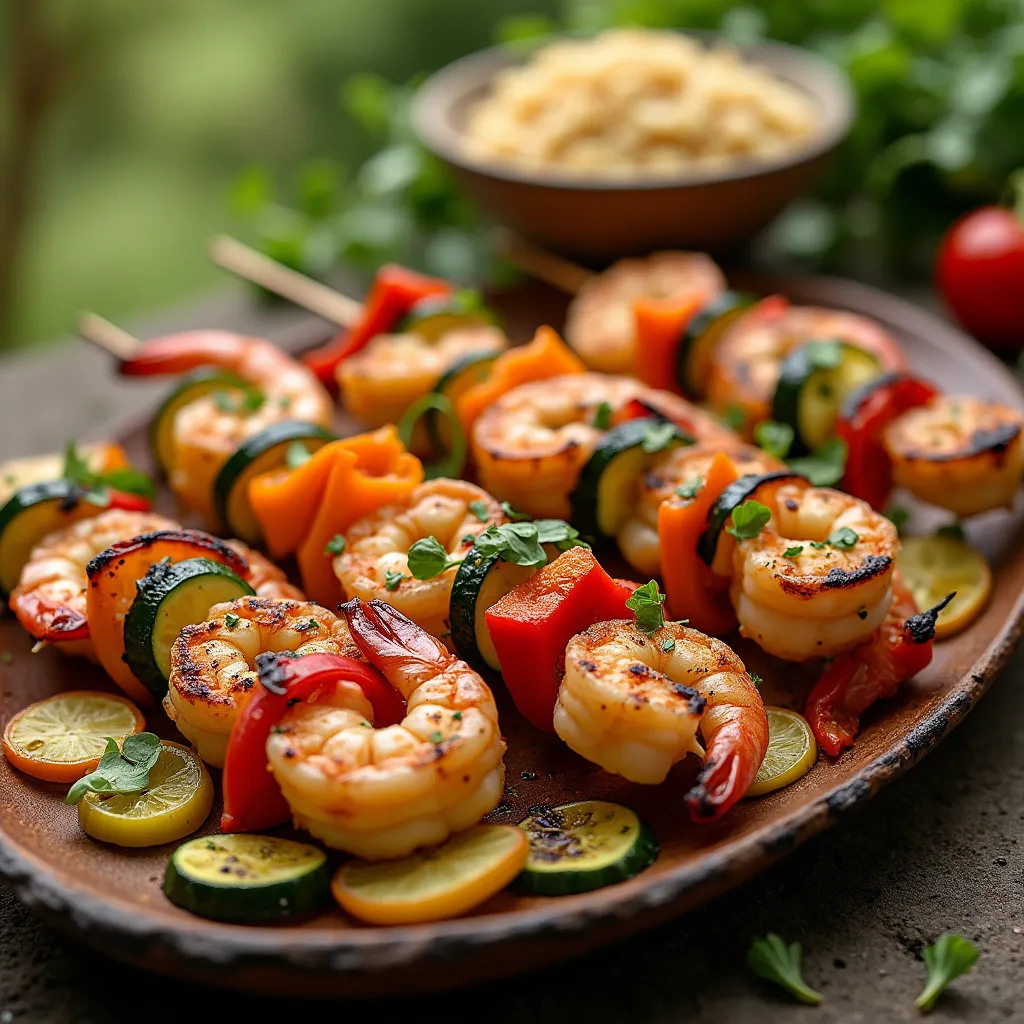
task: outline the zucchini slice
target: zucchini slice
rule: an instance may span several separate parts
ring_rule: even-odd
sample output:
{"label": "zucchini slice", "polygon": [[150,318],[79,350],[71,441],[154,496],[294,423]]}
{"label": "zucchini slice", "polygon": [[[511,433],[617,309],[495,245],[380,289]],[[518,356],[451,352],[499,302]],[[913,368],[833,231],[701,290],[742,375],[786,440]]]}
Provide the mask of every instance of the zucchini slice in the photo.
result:
{"label": "zucchini slice", "polygon": [[678,352],[677,380],[685,395],[694,399],[704,398],[710,363],[715,347],[729,325],[750,308],[758,298],[752,294],[727,290],[715,296],[692,317],[683,334]]}
{"label": "zucchini slice", "polygon": [[771,482],[781,482],[789,480],[804,480],[800,475],[786,470],[780,470],[763,474],[748,474],[740,477],[727,487],[712,506],[708,514],[707,525],[698,542],[697,552],[702,561],[709,566],[714,565],[720,536],[728,523],[733,511],[747,500],[753,497],[759,488]]}
{"label": "zucchini slice", "polygon": [[252,834],[226,834],[195,838],[177,847],[168,861],[164,881],[164,893],[172,903],[199,916],[226,922],[254,923],[304,915],[320,910],[330,899],[330,870],[326,854],[314,846],[281,838]]}
{"label": "zucchini slice", "polygon": [[791,454],[798,455],[817,449],[834,435],[837,418],[847,396],[883,372],[877,356],[848,342],[836,341],[811,341],[791,352],[782,362],[772,404],[772,416],[776,421],[787,423],[794,429],[795,441]]}
{"label": "zucchini slice", "polygon": [[[451,638],[459,657],[478,670],[491,669],[500,672],[500,664],[486,625],[485,612],[501,598],[538,571],[541,566],[522,566],[503,560],[498,554],[482,553],[474,547],[464,558],[455,575],[449,599],[449,618]],[[561,553],[555,545],[543,545],[549,562]]]}
{"label": "zucchini slice", "polygon": [[463,289],[449,295],[428,296],[415,304],[412,309],[395,327],[395,333],[415,333],[433,342],[446,334],[461,328],[496,325],[500,322],[497,314],[484,303],[479,293],[470,289]]}
{"label": "zucchini slice", "polygon": [[[433,390],[434,394],[444,395],[456,408],[459,397],[472,386],[485,380],[490,376],[494,362],[501,353],[493,351],[467,353],[456,360],[439,379]],[[430,443],[437,452],[449,452],[452,446],[451,429],[447,418],[434,407],[427,412],[426,423]]]}
{"label": "zucchini slice", "polygon": [[[635,505],[635,485],[661,452],[681,445],[692,444],[694,439],[663,419],[644,417],[630,420],[610,429],[598,443],[581,472],[575,489],[571,497],[573,525],[583,534],[598,538],[614,538]],[[670,442],[654,451],[645,451],[644,446],[652,430],[672,427]]]}
{"label": "zucchini slice", "polygon": [[0,595],[6,596],[17,586],[22,570],[35,546],[48,534],[69,525],[75,521],[100,514],[106,508],[84,498],[81,490],[65,478],[30,485],[17,490],[0,509]]}
{"label": "zucchini slice", "polygon": [[217,514],[226,527],[229,534],[251,545],[258,545],[262,540],[262,533],[248,500],[248,484],[251,479],[264,472],[285,465],[288,447],[293,442],[301,440],[311,452],[336,439],[337,435],[313,423],[295,420],[285,420],[271,425],[244,441],[222,467],[214,483],[214,503]]}
{"label": "zucchini slice", "polygon": [[173,468],[174,445],[173,440],[174,418],[179,409],[199,398],[214,391],[230,389],[244,389],[249,386],[243,379],[227,371],[211,367],[200,367],[183,376],[157,409],[149,427],[149,444],[156,464],[165,475]]}
{"label": "zucchini slice", "polygon": [[184,626],[204,621],[213,605],[245,596],[255,596],[255,591],[228,567],[200,556],[175,563],[161,561],[151,566],[144,578],[137,582],[138,592],[124,620],[124,659],[137,678],[159,699],[166,695],[170,668],[170,649]]}
{"label": "zucchini slice", "polygon": [[529,834],[530,851],[526,866],[516,881],[519,888],[535,894],[554,896],[586,892],[627,880],[647,869],[655,860],[659,851],[657,842],[648,826],[629,808],[608,801],[587,800],[544,809],[525,819],[519,826]]}

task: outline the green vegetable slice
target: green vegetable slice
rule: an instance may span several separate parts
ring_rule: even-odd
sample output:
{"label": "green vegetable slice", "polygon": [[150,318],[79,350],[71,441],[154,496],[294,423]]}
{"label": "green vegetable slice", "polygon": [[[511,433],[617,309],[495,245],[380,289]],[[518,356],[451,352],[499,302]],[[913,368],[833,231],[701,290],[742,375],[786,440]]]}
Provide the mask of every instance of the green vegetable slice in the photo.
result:
{"label": "green vegetable slice", "polygon": [[526,866],[516,882],[519,887],[533,893],[553,896],[585,892],[624,881],[647,869],[658,856],[658,845],[649,827],[629,808],[608,801],[589,800],[564,804],[534,813],[519,824],[529,835],[530,851]]}
{"label": "green vegetable slice", "polygon": [[456,414],[452,401],[447,396],[434,392],[423,396],[407,408],[397,426],[400,439],[409,449],[412,445],[414,430],[419,420],[425,416],[443,418],[447,424],[446,429],[435,425],[435,434],[443,437],[446,432],[450,438],[450,446],[443,448],[443,457],[424,466],[424,479],[459,478],[465,465],[467,450],[467,439]]}
{"label": "green vegetable slice", "polygon": [[416,333],[430,341],[434,341],[455,330],[470,327],[498,325],[499,321],[497,314],[485,304],[478,292],[470,289],[463,289],[449,295],[429,296],[417,302],[409,314],[400,321],[395,329],[396,333]]}
{"label": "green vegetable slice", "polygon": [[227,922],[254,923],[304,915],[318,910],[329,901],[330,870],[325,852],[308,844],[258,834],[228,834],[195,838],[179,846],[168,861],[164,881],[164,892],[171,902],[199,916]]}
{"label": "green vegetable slice", "polygon": [[[455,361],[440,378],[434,388],[432,393],[446,397],[451,404],[453,413],[459,398],[470,388],[488,378],[499,353],[492,351],[467,353]],[[434,449],[439,452],[450,452],[454,444],[453,429],[450,415],[446,415],[433,406],[426,412],[426,424],[429,440]]]}
{"label": "green vegetable slice", "polygon": [[693,316],[685,329],[678,352],[677,380],[684,393],[692,399],[702,399],[705,393],[709,368],[714,349],[728,327],[752,306],[756,299],[752,294],[727,290],[716,295]]}
{"label": "green vegetable slice", "polygon": [[254,594],[252,587],[224,565],[205,558],[193,558],[174,563],[163,562],[152,565],[144,578],[137,583],[138,592],[124,620],[125,660],[137,678],[159,699],[166,694],[169,675],[171,647],[185,625],[203,621],[214,604]]}

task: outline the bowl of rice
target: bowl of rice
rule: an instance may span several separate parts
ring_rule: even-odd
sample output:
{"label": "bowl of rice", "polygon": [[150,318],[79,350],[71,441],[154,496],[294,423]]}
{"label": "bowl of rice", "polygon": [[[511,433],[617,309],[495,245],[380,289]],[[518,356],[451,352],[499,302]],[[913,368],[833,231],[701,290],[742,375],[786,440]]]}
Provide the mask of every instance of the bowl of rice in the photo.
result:
{"label": "bowl of rice", "polygon": [[595,36],[558,36],[530,49],[494,47],[458,60],[432,75],[419,89],[412,109],[413,127],[425,145],[450,166],[474,200],[506,227],[560,253],[593,262],[670,247],[722,252],[737,247],[767,225],[790,200],[807,191],[850,127],[854,107],[849,82],[836,66],[809,51],[774,42],[737,46],[706,34],[644,29],[613,29]]}

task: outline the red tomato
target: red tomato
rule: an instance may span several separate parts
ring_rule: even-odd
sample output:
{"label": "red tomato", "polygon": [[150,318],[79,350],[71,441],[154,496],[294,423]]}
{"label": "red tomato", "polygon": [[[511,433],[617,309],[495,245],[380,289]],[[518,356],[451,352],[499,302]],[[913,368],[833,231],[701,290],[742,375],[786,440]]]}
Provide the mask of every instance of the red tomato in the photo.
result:
{"label": "red tomato", "polygon": [[961,324],[981,340],[995,348],[1017,350],[1024,346],[1024,219],[1015,210],[988,205],[965,215],[949,229],[939,249],[937,268],[937,280],[944,298]]}

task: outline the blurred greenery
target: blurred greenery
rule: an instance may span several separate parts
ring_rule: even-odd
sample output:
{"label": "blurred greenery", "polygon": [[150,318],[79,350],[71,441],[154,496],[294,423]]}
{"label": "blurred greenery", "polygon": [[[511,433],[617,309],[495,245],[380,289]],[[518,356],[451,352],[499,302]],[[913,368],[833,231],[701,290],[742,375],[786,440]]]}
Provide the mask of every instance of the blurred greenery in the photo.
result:
{"label": "blurred greenery", "polygon": [[[859,97],[859,113],[851,136],[814,198],[796,204],[768,230],[767,252],[810,266],[844,270],[866,257],[890,276],[927,275],[936,241],[951,219],[974,204],[999,199],[1008,173],[1024,161],[1024,0],[521,0],[379,0],[366,4],[323,0],[165,0],[143,4],[126,0],[12,0],[0,34],[12,58],[5,99],[17,108],[19,65],[59,71],[36,143],[27,154],[30,202],[23,203],[23,236],[0,234],[0,251],[13,252],[18,303],[7,335],[20,343],[64,333],[81,305],[116,318],[172,301],[219,281],[203,254],[205,239],[217,229],[235,230],[288,264],[318,275],[340,261],[368,266],[394,258],[461,280],[476,276],[487,263],[487,232],[440,165],[414,142],[405,112],[419,75],[494,40],[523,40],[565,27],[586,31],[626,23],[717,29],[738,42],[770,37],[812,47],[847,68]],[[27,46],[18,10],[32,9],[47,46]],[[5,154],[9,173],[17,155],[9,141]]]}

